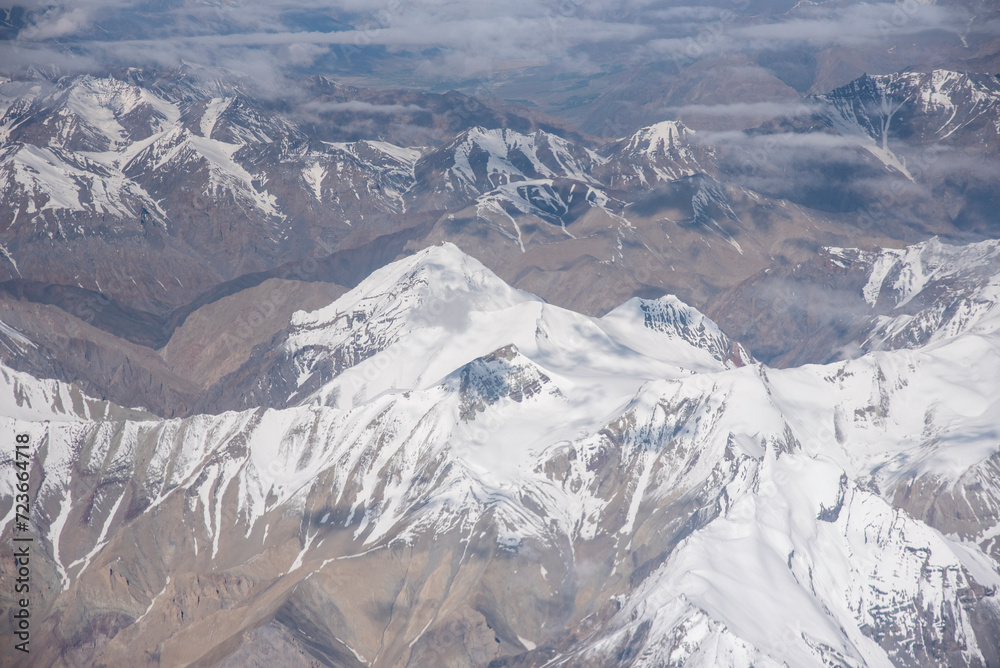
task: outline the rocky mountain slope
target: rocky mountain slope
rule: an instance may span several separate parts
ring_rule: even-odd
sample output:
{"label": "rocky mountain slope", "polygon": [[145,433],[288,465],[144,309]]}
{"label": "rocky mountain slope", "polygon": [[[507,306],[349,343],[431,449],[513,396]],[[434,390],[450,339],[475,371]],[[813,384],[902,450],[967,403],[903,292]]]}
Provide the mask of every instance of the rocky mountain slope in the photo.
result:
{"label": "rocky mountain slope", "polygon": [[[512,288],[453,245],[442,245],[386,266],[322,309],[300,313],[211,395],[216,404],[241,410],[163,421],[92,399],[65,385],[4,369],[0,395],[8,431],[29,432],[34,440],[38,550],[33,665],[243,665],[266,660],[273,665],[713,666],[786,665],[884,666],[997,665],[1000,497],[995,475],[999,322],[985,311],[959,329],[941,321],[923,343],[828,365],[780,370],[761,365],[702,314],[675,298],[635,299],[599,318],[574,313]],[[842,250],[831,255],[890,269],[864,293],[901,301],[919,286],[899,278],[927,248],[876,256]],[[5,537],[13,530],[10,504],[0,507]]]}
{"label": "rocky mountain slope", "polygon": [[[107,400],[146,407],[163,416],[180,415],[202,400],[205,387],[232,371],[284,325],[278,320],[255,332],[228,316],[214,343],[175,335],[192,314],[225,298],[252,305],[263,281],[317,282],[352,287],[377,267],[437,242],[453,241],[513,285],[553,303],[597,316],[636,296],[651,298],[673,293],[709,312],[765,361],[838,359],[865,325],[854,320],[866,311],[855,296],[843,297],[859,309],[839,311],[840,324],[814,312],[793,328],[809,330],[810,350],[786,348],[772,321],[753,334],[739,323],[759,321],[765,311],[724,295],[766,269],[781,275],[794,266],[814,267],[818,247],[891,247],[939,232],[948,240],[976,238],[968,215],[989,216],[990,188],[974,185],[991,174],[954,168],[951,152],[989,146],[998,123],[996,83],[988,77],[939,71],[866,78],[810,101],[816,112],[725,139],[668,120],[605,143],[515,108],[493,109],[469,97],[351,88],[320,78],[308,82],[314,98],[298,110],[180,72],[153,73],[135,70],[113,76],[3,81],[0,183],[6,205],[0,213],[0,285],[12,324],[41,347],[33,351],[13,345],[0,349],[0,358],[14,369],[71,382]],[[785,143],[830,140],[851,145],[851,161],[840,150],[797,157]],[[380,111],[394,104],[407,109],[405,121]],[[890,182],[873,201],[864,184]],[[322,285],[291,290],[329,294]],[[809,176],[819,169],[823,176],[811,187]]]}
{"label": "rocky mountain slope", "polygon": [[830,361],[877,350],[915,348],[961,334],[973,334],[988,326],[1000,303],[997,281],[1000,274],[1000,258],[997,241],[986,241],[965,246],[952,246],[933,239],[904,248],[871,250],[824,248],[819,261],[765,271],[718,297],[709,310],[728,332],[732,332],[764,359],[781,366]]}

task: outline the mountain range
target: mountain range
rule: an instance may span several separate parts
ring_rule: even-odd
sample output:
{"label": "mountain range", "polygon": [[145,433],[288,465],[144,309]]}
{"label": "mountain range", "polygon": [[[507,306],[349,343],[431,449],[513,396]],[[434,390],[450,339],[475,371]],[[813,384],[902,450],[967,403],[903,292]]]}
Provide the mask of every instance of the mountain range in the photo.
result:
{"label": "mountain range", "polygon": [[[0,83],[0,423],[33,442],[32,655],[10,665],[67,666],[822,666],[999,666],[1000,654],[1000,246],[996,240],[1000,83],[995,76],[938,69],[865,76],[827,92],[806,91],[773,118],[747,128],[718,130],[670,118],[614,136],[591,135],[537,109],[458,93],[352,86],[321,75],[300,80],[306,98],[267,98],[234,80],[207,78],[186,67],[47,77],[33,71]],[[0,451],[0,530],[5,542],[14,535],[15,452]],[[15,578],[15,561],[4,559],[2,582]],[[2,608],[14,609],[11,589],[0,586]]]}
{"label": "mountain range", "polygon": [[[882,336],[881,350],[850,361],[777,370],[760,363],[698,311],[673,297],[631,299],[599,319],[564,309],[511,287],[455,246],[445,243],[387,265],[318,311],[298,311],[277,336],[208,395],[221,412],[167,420],[86,396],[71,386],[4,369],[6,429],[29,433],[36,440],[40,545],[47,557],[35,571],[44,602],[36,611],[37,665],[258,665],[278,654],[283,665],[703,665],[994,665],[1000,624],[996,414],[1000,312],[995,299],[961,322],[939,321],[922,343]],[[934,295],[933,281],[896,286],[931,257],[946,252],[985,262],[993,247],[952,248],[937,246],[876,258],[864,295],[875,300]],[[996,270],[980,274],[980,300],[997,280]],[[845,249],[830,257],[867,261]],[[8,327],[7,337],[33,343]]]}
{"label": "mountain range", "polygon": [[[1000,88],[995,78],[946,72],[869,77],[802,102],[806,111],[733,136],[693,131],[677,121],[665,121],[621,139],[600,140],[528,109],[495,108],[467,96],[351,88],[319,76],[308,80],[315,97],[299,107],[252,97],[184,73],[129,70],[110,77],[78,76],[57,80],[7,80],[0,85],[0,190],[5,202],[0,223],[0,292],[7,317],[50,353],[0,352],[12,368],[77,384],[91,394],[172,417],[199,403],[207,379],[222,377],[287,320],[293,301],[281,297],[254,316],[253,335],[198,341],[217,368],[191,375],[189,346],[171,341],[197,325],[204,308],[235,313],[258,301],[268,281],[294,281],[295,290],[325,299],[356,285],[375,268],[424,247],[449,240],[481,260],[510,284],[577,311],[600,316],[630,298],[675,294],[711,314],[731,290],[775,267],[787,272],[825,247],[896,247],[938,235],[944,242],[967,243],[989,238]],[[811,147],[832,143],[839,148],[818,161]],[[381,109],[397,107],[411,117],[402,125]],[[89,350],[86,364],[56,350]],[[952,169],[958,154],[966,157],[968,170]]]}

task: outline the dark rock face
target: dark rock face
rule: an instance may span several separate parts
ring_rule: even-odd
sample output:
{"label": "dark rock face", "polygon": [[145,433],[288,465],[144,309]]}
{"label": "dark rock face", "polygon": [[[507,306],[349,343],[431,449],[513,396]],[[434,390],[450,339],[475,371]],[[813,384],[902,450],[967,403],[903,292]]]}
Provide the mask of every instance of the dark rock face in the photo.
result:
{"label": "dark rock face", "polygon": [[486,406],[494,404],[502,398],[507,398],[519,403],[540,393],[544,385],[550,382],[549,377],[539,370],[528,360],[520,356],[515,346],[508,345],[476,360],[463,367],[460,373],[460,391],[462,398],[460,417],[464,420],[474,419],[477,412],[482,412]]}

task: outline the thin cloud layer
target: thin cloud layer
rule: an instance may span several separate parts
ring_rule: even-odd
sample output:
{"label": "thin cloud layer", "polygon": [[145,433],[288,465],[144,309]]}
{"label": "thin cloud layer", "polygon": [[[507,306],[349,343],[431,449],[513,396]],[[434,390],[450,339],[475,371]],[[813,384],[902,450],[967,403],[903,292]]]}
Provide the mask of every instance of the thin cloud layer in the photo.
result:
{"label": "thin cloud layer", "polygon": [[64,62],[67,53],[101,64],[178,64],[184,62],[212,65],[270,59],[278,69],[312,67],[325,58],[327,66],[351,67],[352,57],[363,55],[367,68],[418,70],[426,76],[460,78],[520,67],[548,66],[564,71],[586,72],[608,64],[607,58],[624,61],[669,57],[691,59],[711,54],[794,43],[815,46],[875,44],[903,34],[913,35],[930,30],[960,32],[969,30],[969,12],[954,7],[940,8],[929,0],[851,4],[834,7],[806,3],[786,13],[766,14],[751,0],[720,0],[711,7],[686,2],[642,0],[615,2],[588,0],[513,1],[506,3],[423,0],[300,0],[266,3],[253,0],[227,0],[194,4],[173,0],[137,4],[115,0],[80,0],[57,2],[5,2],[3,6],[25,8],[23,24],[13,27],[14,38],[0,45],[7,75],[31,66]]}
{"label": "thin cloud layer", "polygon": [[361,101],[353,100],[344,102],[321,102],[313,101],[305,104],[300,108],[304,111],[320,114],[343,112],[374,113],[385,114],[412,113],[427,111],[418,105],[376,104]]}
{"label": "thin cloud layer", "polygon": [[749,103],[738,102],[725,104],[692,104],[675,107],[667,107],[662,110],[666,113],[682,117],[688,115],[724,118],[752,119],[762,120],[774,118],[779,116],[788,117],[808,115],[815,112],[815,107],[798,101],[791,102],[785,101],[769,101]]}

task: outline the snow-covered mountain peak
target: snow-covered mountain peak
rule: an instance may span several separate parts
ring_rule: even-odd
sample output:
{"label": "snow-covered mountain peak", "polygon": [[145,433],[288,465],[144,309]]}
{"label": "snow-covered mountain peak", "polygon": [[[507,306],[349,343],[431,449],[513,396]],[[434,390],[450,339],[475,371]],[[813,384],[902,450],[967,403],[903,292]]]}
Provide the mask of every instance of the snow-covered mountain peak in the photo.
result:
{"label": "snow-covered mountain peak", "polygon": [[54,107],[52,130],[48,140],[50,146],[72,150],[106,151],[123,149],[134,142],[143,140],[177,122],[180,117],[180,110],[176,105],[133,83],[115,78],[82,75],[72,80],[65,88],[56,90],[40,101],[45,107]]}
{"label": "snow-covered mountain peak", "polygon": [[[281,364],[292,364],[296,378],[289,389],[296,401],[315,400],[348,406],[389,388],[410,388],[432,384],[468,361],[530,332],[542,300],[512,288],[476,260],[449,243],[427,248],[372,273],[366,280],[328,306],[313,312],[296,312],[291,319]],[[490,323],[505,319],[511,329],[503,332]],[[509,318],[496,318],[494,314],[514,311]],[[453,345],[456,338],[468,341],[462,345]],[[349,396],[341,392],[344,386],[351,388]]]}
{"label": "snow-covered mountain peak", "polygon": [[[705,317],[671,297],[662,308],[657,301],[635,300],[603,318],[594,318],[553,306],[528,293],[510,287],[478,261],[446,242],[381,268],[326,308],[294,314],[277,351],[260,349],[261,360],[249,360],[241,372],[242,383],[260,393],[258,400],[280,405],[324,404],[349,409],[384,393],[428,389],[472,361],[508,348],[540,368],[538,373],[552,379],[565,378],[613,402],[624,400],[650,379],[686,377],[698,371],[714,372],[746,363],[753,359],[728,339]],[[239,396],[225,406],[244,406],[249,397]],[[230,381],[221,382],[217,393],[225,395]]]}
{"label": "snow-covered mountain peak", "polygon": [[626,139],[628,151],[644,153],[648,155],[677,155],[689,141],[689,137],[696,133],[678,121],[663,121],[650,126],[642,128]]}
{"label": "snow-covered mountain peak", "polygon": [[[536,177],[551,176],[571,176],[574,172],[582,177],[585,166],[580,166],[572,153],[575,149],[571,143],[553,134],[540,130],[527,134],[508,128],[487,128],[476,126],[460,134],[450,145],[468,160],[468,153],[477,149],[486,153],[494,160],[498,161],[495,166],[498,171],[502,165],[511,171],[527,175],[533,171]],[[560,167],[569,173],[556,173]]]}
{"label": "snow-covered mountain peak", "polygon": [[173,122],[179,119],[178,112],[175,106],[157,96],[148,90],[133,83],[110,77],[99,78],[89,75],[81,75],[67,90],[65,107],[84,116],[93,113],[95,108],[105,109],[112,113],[115,118],[120,118],[138,110],[145,106],[151,107],[161,120]]}
{"label": "snow-covered mountain peak", "polygon": [[[546,304],[534,295],[512,288],[478,261],[453,244],[445,243],[425,249],[379,270],[328,307],[312,312],[299,312],[293,315],[287,346],[294,349],[315,345],[328,345],[348,334],[357,344],[358,331],[368,332],[372,355],[407,336],[435,350],[445,346],[464,349],[469,360],[507,346],[552,368],[573,368],[572,355],[586,350],[590,364],[603,369],[602,355],[619,357],[625,349],[665,365],[660,369],[664,376],[676,375],[676,367],[714,371],[755,362],[741,346],[730,339],[708,317],[671,295],[657,299],[634,298],[601,318],[592,318]],[[462,364],[454,359],[451,368],[442,368],[441,376]],[[425,357],[414,364],[427,363],[431,358]]]}
{"label": "snow-covered mountain peak", "polygon": [[615,188],[645,188],[695,174],[714,172],[713,151],[708,147],[699,145],[694,139],[694,132],[678,121],[664,121],[641,129],[629,136],[612,143],[602,148],[602,154],[607,156],[608,162],[600,168],[598,173]]}
{"label": "snow-covered mountain peak", "polygon": [[897,255],[881,255],[874,263],[871,277],[866,287],[866,295],[878,295],[876,299],[887,299],[893,306],[891,311],[880,319],[874,338],[897,347],[906,340],[911,345],[953,338],[964,333],[986,334],[1000,330],[1000,242],[989,241],[963,249],[934,244],[919,250],[910,249]]}
{"label": "snow-covered mountain peak", "polygon": [[1000,84],[994,76],[941,69],[935,69],[928,72],[904,72],[870,77],[875,86],[897,94],[918,95],[924,112],[932,112],[944,108],[950,111],[955,110],[958,104],[996,103],[1000,98]]}
{"label": "snow-covered mountain peak", "polygon": [[260,212],[268,216],[279,216],[276,198],[261,187],[259,176],[250,173],[247,169],[235,156],[244,145],[201,136],[181,126],[176,126],[158,135],[121,168],[124,174],[134,179],[159,177],[179,171],[204,175],[202,195],[220,199],[230,197],[247,211]]}
{"label": "snow-covered mountain peak", "polygon": [[992,240],[959,247],[944,244],[936,236],[928,240],[900,249],[884,249],[870,256],[872,265],[871,276],[863,291],[866,301],[874,306],[879,299],[888,299],[893,307],[903,306],[912,300],[932,282],[948,278],[969,277],[973,274],[979,275],[999,269],[1000,242]]}
{"label": "snow-covered mountain peak", "polygon": [[528,134],[509,128],[487,128],[480,126],[475,126],[462,133],[454,140],[453,144],[474,144],[496,156],[504,155],[515,149],[521,150],[525,155],[533,154],[540,149],[547,148],[551,151],[560,151],[567,154],[573,150],[572,143],[554,134],[540,129]]}
{"label": "snow-covered mountain peak", "polygon": [[317,203],[336,203],[344,208],[344,221],[350,225],[353,217],[363,222],[366,212],[389,211],[400,214],[406,210],[405,194],[413,187],[415,179],[414,168],[421,155],[421,149],[403,147],[377,140],[361,140],[353,142],[322,142],[322,148],[307,152],[293,164],[303,165],[301,175]]}
{"label": "snow-covered mountain peak", "polygon": [[[82,154],[69,152],[56,148],[34,146],[30,144],[13,144],[0,153],[0,192],[6,201],[18,203],[6,212],[14,223],[24,214],[23,221],[32,219],[36,229],[45,228],[50,215],[85,213],[110,216],[114,218],[131,216],[133,211],[144,207],[151,212],[159,212],[158,206],[139,185],[129,180],[112,178],[106,166]],[[46,230],[51,237],[54,227],[61,236],[68,233],[86,234],[94,232],[74,221],[65,226],[57,224]]]}
{"label": "snow-covered mountain peak", "polygon": [[[929,72],[906,72],[875,76],[865,75],[846,85],[814,99],[826,108],[820,112],[820,117],[837,132],[846,135],[866,136],[875,142],[878,150],[887,151],[891,143],[903,141],[913,143],[953,140],[995,146],[1000,137],[1000,82],[990,75],[962,73],[946,70],[934,70]],[[892,166],[905,173],[905,167],[901,164]]]}
{"label": "snow-covered mountain peak", "polygon": [[[444,314],[453,301],[461,301],[463,306],[476,311],[502,310],[524,302],[541,301],[537,297],[510,287],[479,261],[463,252],[454,244],[447,242],[421,250],[409,257],[375,271],[357,286],[328,307],[310,313],[298,312],[293,316],[292,325],[306,329],[318,327],[344,314],[365,312],[369,320],[377,313],[379,319],[385,321],[403,316],[414,316],[422,320],[430,321]],[[376,307],[378,311],[370,311],[370,307]]]}
{"label": "snow-covered mountain peak", "polygon": [[602,322],[613,323],[621,329],[640,322],[644,328],[669,341],[684,341],[693,348],[707,353],[727,367],[737,367],[755,363],[753,357],[739,344],[733,341],[709,318],[693,307],[686,304],[672,294],[656,299],[634,298],[604,316]]}
{"label": "snow-covered mountain peak", "polygon": [[387,161],[407,166],[411,172],[421,153],[420,149],[401,147],[385,142],[374,140],[360,140],[355,142],[341,143],[333,142],[326,144],[336,151],[341,151],[363,162],[379,165],[384,165]]}
{"label": "snow-covered mountain peak", "polygon": [[877,251],[831,248],[825,249],[833,261],[846,269],[859,272],[866,278],[860,294],[874,313],[867,346],[871,348],[909,348],[954,338],[965,333],[987,334],[1000,329],[1000,242],[992,240],[961,246],[950,246],[935,238],[900,249],[881,249]]}
{"label": "snow-covered mountain peak", "polygon": [[923,112],[929,113],[945,109],[953,112],[959,104],[973,105],[986,102],[996,102],[1000,97],[1000,82],[988,75],[941,69],[936,69],[925,72],[900,72],[881,75],[865,75],[846,85],[820,97],[828,99],[853,97],[862,100],[882,100],[882,96],[901,98],[913,98],[921,103]]}
{"label": "snow-covered mountain peak", "polygon": [[[974,98],[970,101],[976,102],[989,97],[989,93],[982,85],[967,74],[946,70],[934,70],[926,74],[910,73],[899,74],[891,78],[897,82],[920,91],[920,99],[924,111],[928,112],[940,108],[954,109],[956,105],[954,98],[960,96]],[[991,92],[995,95],[996,89]]]}

